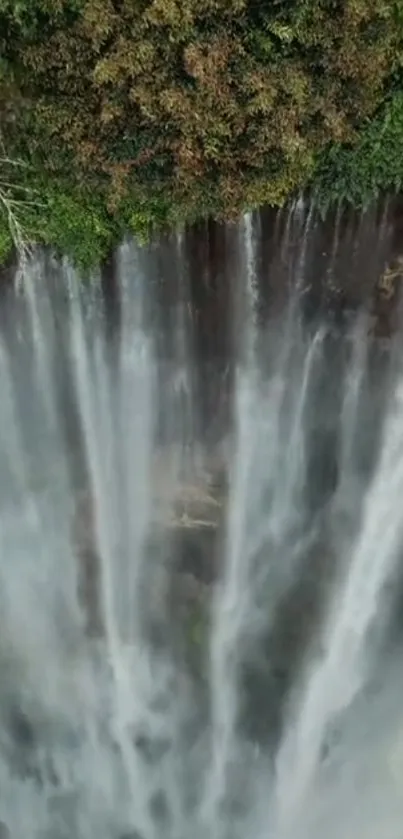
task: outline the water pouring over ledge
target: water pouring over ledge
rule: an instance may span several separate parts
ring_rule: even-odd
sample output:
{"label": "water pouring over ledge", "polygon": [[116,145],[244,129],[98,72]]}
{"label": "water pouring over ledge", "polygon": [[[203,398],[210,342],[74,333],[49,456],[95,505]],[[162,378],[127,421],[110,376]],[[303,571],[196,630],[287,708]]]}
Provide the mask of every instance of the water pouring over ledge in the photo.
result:
{"label": "water pouring over ledge", "polygon": [[[371,338],[374,324],[369,305],[352,307],[348,318],[338,306],[311,309],[317,290],[311,269],[316,240],[314,213],[299,204],[279,224],[267,265],[267,284],[262,283],[262,234],[255,217],[225,234],[234,259],[216,281],[208,265],[195,291],[186,241],[173,237],[158,248],[140,249],[127,242],[117,255],[112,292],[96,277],[84,285],[70,267],[39,254],[2,301],[0,332],[0,660],[0,819],[11,838],[139,839],[261,836],[285,839],[328,836],[399,836],[403,808],[399,777],[402,768],[400,562],[403,539],[400,511],[403,482],[403,375],[399,334],[384,348]],[[327,251],[326,288],[332,290],[347,258],[339,241],[355,242],[348,223],[342,236],[339,225]],[[390,273],[390,230],[385,222],[370,264],[384,285]],[[219,288],[228,289],[220,335],[208,319],[217,315]]]}

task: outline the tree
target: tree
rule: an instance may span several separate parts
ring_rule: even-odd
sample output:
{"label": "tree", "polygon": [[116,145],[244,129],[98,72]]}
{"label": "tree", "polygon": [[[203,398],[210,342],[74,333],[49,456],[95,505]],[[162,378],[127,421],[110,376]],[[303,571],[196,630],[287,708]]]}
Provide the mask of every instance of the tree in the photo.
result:
{"label": "tree", "polygon": [[[18,183],[13,181],[13,169],[23,164],[19,161],[13,161],[4,156],[0,158],[0,214],[5,222],[3,229],[0,233],[0,256],[2,251],[6,254],[13,245],[18,254],[21,267],[25,265],[30,249],[29,237],[24,227],[24,211],[32,202],[26,190],[25,195],[21,195],[22,188]],[[0,150],[1,148],[1,137],[0,139]]]}
{"label": "tree", "polygon": [[264,203],[280,203],[314,176],[316,165],[329,147],[355,147],[365,126],[387,98],[402,60],[401,0],[271,0],[84,0],[0,0],[0,47],[6,80],[14,86],[14,117],[6,125],[8,147],[50,178],[62,180],[87,193],[97,192],[105,203],[105,216],[136,226],[195,218],[201,215],[234,216],[246,207]]}

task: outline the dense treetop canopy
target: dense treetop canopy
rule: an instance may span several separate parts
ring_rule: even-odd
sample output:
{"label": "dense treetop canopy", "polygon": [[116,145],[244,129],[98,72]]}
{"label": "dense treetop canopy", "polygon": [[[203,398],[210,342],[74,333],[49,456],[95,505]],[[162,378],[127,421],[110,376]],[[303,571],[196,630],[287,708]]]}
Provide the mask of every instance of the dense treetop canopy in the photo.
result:
{"label": "dense treetop canopy", "polygon": [[27,164],[12,175],[38,198],[37,205],[21,205],[31,236],[49,241],[68,251],[83,229],[87,238],[81,259],[91,262],[125,226],[144,232],[150,224],[191,220],[200,216],[233,217],[245,208],[265,203],[280,204],[298,189],[310,184],[324,201],[347,197],[359,203],[370,198],[376,190],[399,184],[403,174],[400,150],[403,137],[403,0],[130,0],[0,0],[0,117],[4,156]]}

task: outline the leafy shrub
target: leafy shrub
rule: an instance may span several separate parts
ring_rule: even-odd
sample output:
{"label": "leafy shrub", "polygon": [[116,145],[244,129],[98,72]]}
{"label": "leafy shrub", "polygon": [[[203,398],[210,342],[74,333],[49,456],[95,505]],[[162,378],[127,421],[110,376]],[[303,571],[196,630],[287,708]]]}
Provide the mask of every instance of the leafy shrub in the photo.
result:
{"label": "leafy shrub", "polygon": [[342,200],[347,201],[358,207],[369,204],[379,193],[388,190],[400,191],[403,184],[403,91],[399,91],[388,100],[373,119],[368,119],[364,124],[357,143],[352,147],[341,145],[331,146],[319,159],[315,177],[315,189],[322,206]]}

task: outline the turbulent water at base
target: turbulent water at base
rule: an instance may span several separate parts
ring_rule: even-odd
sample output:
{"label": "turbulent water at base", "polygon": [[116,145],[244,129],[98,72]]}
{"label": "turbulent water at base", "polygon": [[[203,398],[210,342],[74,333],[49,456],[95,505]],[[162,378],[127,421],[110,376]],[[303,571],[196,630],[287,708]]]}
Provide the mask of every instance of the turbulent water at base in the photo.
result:
{"label": "turbulent water at base", "polygon": [[[203,374],[197,337],[199,310],[190,301],[190,273],[183,235],[174,236],[160,251],[124,243],[115,262],[115,301],[101,293],[101,277],[83,283],[69,265],[38,254],[0,301],[0,836],[15,839],[258,839],[400,838],[403,815],[402,619],[403,373],[400,333],[380,348],[370,336],[369,306],[358,306],[338,328],[326,308],[310,311],[309,248],[315,225],[312,212],[300,202],[283,219],[279,244],[271,256],[267,277],[283,276],[278,303],[266,304],[261,284],[260,220],[252,215],[230,236],[232,259],[226,351],[217,360],[221,381],[209,408],[215,434],[206,434],[206,410],[200,408],[215,367],[210,355]],[[338,217],[324,272],[332,285],[340,234]],[[230,408],[214,426],[221,387]],[[383,244],[373,245],[380,261]]]}

